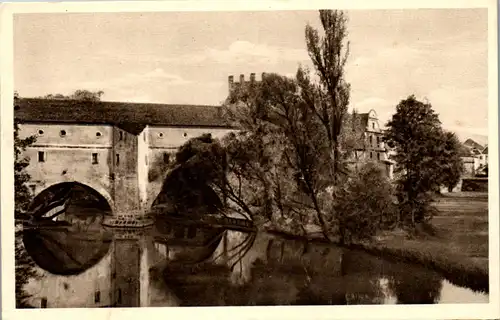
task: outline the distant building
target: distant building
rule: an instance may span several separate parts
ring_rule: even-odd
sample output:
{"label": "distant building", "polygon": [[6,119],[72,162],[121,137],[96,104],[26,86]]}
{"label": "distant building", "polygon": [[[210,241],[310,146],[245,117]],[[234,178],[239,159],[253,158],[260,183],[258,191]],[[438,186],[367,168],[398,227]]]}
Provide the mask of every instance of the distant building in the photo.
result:
{"label": "distant building", "polygon": [[469,138],[463,143],[464,149],[461,156],[464,166],[464,176],[474,176],[485,167],[487,166],[488,162],[488,147],[483,146],[472,139]]}
{"label": "distant building", "polygon": [[[357,123],[363,131],[360,136],[361,140],[356,146],[353,157],[353,162],[370,161],[375,161],[381,163],[385,168],[387,176],[392,179],[393,177],[394,161],[390,159],[390,148],[387,147],[385,142],[383,141],[384,133],[380,126],[377,113],[373,109],[366,113],[355,114],[358,120]],[[346,117],[352,121],[352,114],[348,114]]]}

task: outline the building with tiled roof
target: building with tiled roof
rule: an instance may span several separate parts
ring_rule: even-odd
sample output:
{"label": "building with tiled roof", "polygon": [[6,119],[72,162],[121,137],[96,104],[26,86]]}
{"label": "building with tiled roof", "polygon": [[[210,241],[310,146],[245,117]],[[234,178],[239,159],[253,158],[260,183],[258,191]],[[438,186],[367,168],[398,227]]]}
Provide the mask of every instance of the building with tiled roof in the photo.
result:
{"label": "building with tiled roof", "polygon": [[207,133],[215,137],[221,137],[234,129],[223,120],[221,106],[151,104],[70,100],[15,98],[14,119],[20,124],[20,137],[36,136],[36,142],[24,152],[31,160],[27,170],[31,177],[31,188],[36,196],[45,190],[65,182],[73,182],[82,184],[98,192],[108,203],[112,209],[113,215],[143,215],[148,209],[161,188],[167,167],[178,148],[191,138]]}
{"label": "building with tiled roof", "polygon": [[[394,161],[390,159],[390,149],[388,148],[383,140],[384,133],[380,126],[377,113],[373,109],[366,113],[355,113],[356,118],[358,119],[356,123],[363,132],[360,135],[361,140],[357,143],[352,161],[354,162],[365,161],[377,161],[384,165],[388,176],[392,178],[393,174]],[[346,114],[346,120],[352,122],[352,114]]]}

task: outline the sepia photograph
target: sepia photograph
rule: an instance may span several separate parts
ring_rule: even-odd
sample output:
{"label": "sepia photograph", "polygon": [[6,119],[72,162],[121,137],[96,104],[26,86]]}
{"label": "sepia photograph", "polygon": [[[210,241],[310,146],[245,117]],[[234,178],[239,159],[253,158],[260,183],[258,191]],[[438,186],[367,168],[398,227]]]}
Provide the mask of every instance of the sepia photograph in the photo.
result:
{"label": "sepia photograph", "polygon": [[[496,29],[496,3],[466,8],[312,8],[265,10],[140,10],[67,10],[14,12],[10,17],[11,51],[12,78],[2,93],[2,284],[7,274],[12,276],[11,292],[14,310],[80,308],[333,306],[430,305],[486,308],[498,298],[498,251],[498,206],[498,158],[496,122],[496,76]],[[12,270],[5,269],[5,259],[12,259]]]}

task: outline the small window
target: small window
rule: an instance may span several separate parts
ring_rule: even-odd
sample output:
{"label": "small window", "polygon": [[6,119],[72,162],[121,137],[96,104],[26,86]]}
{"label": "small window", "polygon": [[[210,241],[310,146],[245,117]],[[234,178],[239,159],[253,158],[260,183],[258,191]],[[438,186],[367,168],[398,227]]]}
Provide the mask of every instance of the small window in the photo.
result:
{"label": "small window", "polygon": [[96,291],[95,294],[94,298],[95,303],[99,303],[100,301],[100,291]]}
{"label": "small window", "polygon": [[44,133],[44,131],[40,129],[38,132],[39,135],[43,135]]}
{"label": "small window", "polygon": [[60,132],[60,136],[66,136],[66,134],[67,134],[65,130],[61,130]]}
{"label": "small window", "polygon": [[122,301],[122,293],[121,289],[118,289],[118,292],[117,303],[121,303]]}
{"label": "small window", "polygon": [[161,132],[157,135],[161,138],[163,138],[164,134]]}
{"label": "small window", "polygon": [[47,298],[42,298],[41,303],[41,308],[47,308]]}
{"label": "small window", "polygon": [[187,133],[185,131],[184,136],[185,137],[187,137]]}
{"label": "small window", "polygon": [[375,124],[376,123],[372,122],[372,129],[375,129]]}
{"label": "small window", "polygon": [[96,135],[97,137],[101,137],[102,134],[100,132],[96,132]]}
{"label": "small window", "polygon": [[123,133],[121,130],[119,133],[119,140],[123,140]]}
{"label": "small window", "polygon": [[373,154],[374,153],[370,152],[370,159],[373,159]]}
{"label": "small window", "polygon": [[191,239],[196,237],[197,230],[195,226],[191,226],[188,229],[187,236],[190,240]]}
{"label": "small window", "polygon": [[169,163],[170,157],[168,153],[166,151],[163,155],[163,162],[165,163]]}
{"label": "small window", "polygon": [[380,153],[377,153],[377,160],[380,160]]}
{"label": "small window", "polygon": [[120,161],[120,157],[119,154],[116,154],[116,165],[118,166]]}
{"label": "small window", "polygon": [[43,151],[39,151],[38,154],[38,162],[45,162],[45,153]]}
{"label": "small window", "polygon": [[92,164],[98,164],[98,153],[92,153]]}

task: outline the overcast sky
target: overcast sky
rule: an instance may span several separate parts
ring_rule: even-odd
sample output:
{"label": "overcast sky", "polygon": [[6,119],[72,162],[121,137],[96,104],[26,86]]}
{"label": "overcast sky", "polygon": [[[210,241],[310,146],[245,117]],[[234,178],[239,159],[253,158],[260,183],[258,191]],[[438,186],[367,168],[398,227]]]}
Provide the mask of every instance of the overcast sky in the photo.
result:
{"label": "overcast sky", "polygon": [[[251,73],[274,72],[286,75],[294,75],[299,64],[310,65],[304,42],[304,28],[307,23],[318,27],[318,13],[314,11],[285,11],[279,12],[119,13],[85,14],[30,14],[16,15],[14,21],[15,88],[23,98],[55,93],[69,94],[77,89],[104,90],[104,100],[121,101],[197,104],[219,104],[227,96],[227,77],[233,74],[237,80],[242,73],[248,78]],[[351,84],[351,106],[363,113],[373,108],[378,114],[382,125],[389,119],[399,101],[411,94],[431,102],[445,127],[458,132],[462,137],[474,134],[487,135],[488,92],[487,41],[487,9],[436,9],[432,10],[349,11],[348,29],[351,52],[347,69],[347,79]]]}

